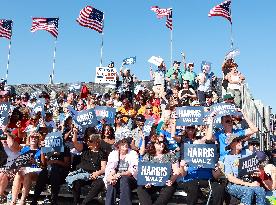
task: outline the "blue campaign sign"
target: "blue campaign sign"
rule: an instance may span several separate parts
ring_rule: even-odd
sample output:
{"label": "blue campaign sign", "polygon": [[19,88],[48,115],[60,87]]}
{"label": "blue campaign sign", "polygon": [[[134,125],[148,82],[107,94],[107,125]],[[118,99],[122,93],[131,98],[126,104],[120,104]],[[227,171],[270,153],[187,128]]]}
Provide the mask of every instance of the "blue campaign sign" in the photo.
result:
{"label": "blue campaign sign", "polygon": [[80,125],[84,128],[96,126],[98,123],[97,118],[95,112],[93,108],[87,110],[85,110],[78,112],[76,116],[75,115],[75,119],[76,123]]}
{"label": "blue campaign sign", "polygon": [[242,114],[241,112],[238,112],[236,106],[234,104],[222,103],[218,103],[211,106],[211,112],[216,112],[216,118],[221,118],[223,116],[229,115],[233,115],[238,116]]}
{"label": "blue campaign sign", "polygon": [[217,148],[215,144],[191,144],[185,143],[184,146],[184,152],[183,157],[184,155],[184,160],[187,162],[188,166],[196,168],[200,167],[203,168],[214,168],[216,164],[218,159],[217,156]]}
{"label": "blue campaign sign", "polygon": [[76,115],[77,117],[78,112],[75,110],[74,109],[71,105],[68,105],[67,107],[70,113],[70,114],[72,117],[73,119]]}
{"label": "blue campaign sign", "polygon": [[170,179],[171,173],[171,164],[169,163],[161,163],[145,162],[139,161],[138,166],[138,171],[137,184],[140,185],[145,185],[150,184],[154,186],[163,186],[167,183],[165,182]]}
{"label": "blue campaign sign", "polygon": [[63,141],[62,132],[52,132],[47,135],[44,141],[46,146],[42,147],[41,151],[44,153],[55,152],[64,152],[64,148]]}
{"label": "blue campaign sign", "polygon": [[10,103],[8,102],[4,102],[0,103],[0,127],[5,126],[9,123],[9,117]]}
{"label": "blue campaign sign", "polygon": [[176,107],[176,116],[177,114],[176,125],[178,126],[182,126],[199,125],[203,125],[205,124],[204,119],[204,107],[200,106],[185,106],[183,107]]}
{"label": "blue campaign sign", "polygon": [[136,63],[136,56],[134,57],[125,58],[123,61],[125,64],[126,65],[132,64]]}
{"label": "blue campaign sign", "polygon": [[253,154],[249,156],[245,157],[239,159],[238,171],[238,176],[241,177],[248,175],[255,172],[259,170],[259,161],[256,153]]}
{"label": "blue campaign sign", "polygon": [[143,128],[143,132],[145,136],[149,136],[151,131],[151,129],[154,123],[154,119],[152,118],[150,118],[146,120]]}
{"label": "blue campaign sign", "polygon": [[37,151],[31,150],[27,152],[18,156],[13,162],[11,166],[10,165],[9,169],[19,169],[21,167],[31,167],[32,163],[33,165],[32,158],[34,161],[35,152]]}
{"label": "blue campaign sign", "polygon": [[116,109],[112,107],[102,106],[96,106],[95,109],[95,113],[97,117],[98,122],[99,121],[103,119],[105,119],[107,124],[109,124],[113,125],[115,120]]}

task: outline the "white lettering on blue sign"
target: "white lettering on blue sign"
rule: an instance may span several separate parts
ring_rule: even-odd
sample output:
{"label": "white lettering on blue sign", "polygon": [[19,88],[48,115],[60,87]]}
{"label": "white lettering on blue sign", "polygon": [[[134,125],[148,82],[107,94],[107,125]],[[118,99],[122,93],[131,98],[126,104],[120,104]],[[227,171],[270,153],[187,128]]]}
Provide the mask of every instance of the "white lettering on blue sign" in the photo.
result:
{"label": "white lettering on blue sign", "polygon": [[165,167],[156,167],[146,166],[142,166],[141,175],[147,176],[150,175],[161,177],[166,176],[168,175],[167,168]]}
{"label": "white lettering on blue sign", "polygon": [[198,158],[202,157],[206,158],[210,158],[214,157],[214,148],[199,148],[193,147],[195,148],[188,148],[188,153],[187,151],[188,156],[192,158],[194,157]]}

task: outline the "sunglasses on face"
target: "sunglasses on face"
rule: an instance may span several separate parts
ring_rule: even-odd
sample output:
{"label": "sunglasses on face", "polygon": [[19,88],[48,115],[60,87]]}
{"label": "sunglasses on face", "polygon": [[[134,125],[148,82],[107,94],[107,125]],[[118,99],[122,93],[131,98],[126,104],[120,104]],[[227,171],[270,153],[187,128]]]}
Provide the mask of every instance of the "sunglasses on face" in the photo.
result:
{"label": "sunglasses on face", "polygon": [[225,123],[233,123],[233,120],[226,120]]}

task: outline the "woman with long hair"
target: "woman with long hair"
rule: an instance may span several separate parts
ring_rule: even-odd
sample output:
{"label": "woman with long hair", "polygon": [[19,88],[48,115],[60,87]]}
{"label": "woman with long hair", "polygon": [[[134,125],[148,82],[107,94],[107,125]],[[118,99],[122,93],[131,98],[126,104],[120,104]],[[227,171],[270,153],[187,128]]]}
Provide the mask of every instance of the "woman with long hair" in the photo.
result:
{"label": "woman with long hair", "polygon": [[108,156],[112,150],[112,148],[115,142],[115,136],[113,127],[109,125],[103,125],[101,136],[101,140],[102,139],[100,142],[101,150],[105,152],[107,155]]}

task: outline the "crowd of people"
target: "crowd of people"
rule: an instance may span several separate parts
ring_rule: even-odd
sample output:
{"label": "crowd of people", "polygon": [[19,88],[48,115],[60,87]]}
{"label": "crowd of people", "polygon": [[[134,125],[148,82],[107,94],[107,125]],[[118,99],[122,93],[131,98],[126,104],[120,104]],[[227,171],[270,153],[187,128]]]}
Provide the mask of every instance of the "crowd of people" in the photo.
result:
{"label": "crowd of people", "polygon": [[[153,83],[153,88],[143,87],[137,84],[129,69],[125,69],[123,64],[118,75],[116,85],[106,85],[106,93],[98,93],[89,89],[83,84],[80,92],[72,91],[57,93],[23,93],[19,95],[13,95],[7,90],[0,91],[0,104],[10,102],[9,122],[2,126],[0,149],[0,204],[7,202],[7,186],[12,183],[12,196],[9,204],[26,204],[26,200],[33,184],[32,205],[37,204],[47,184],[51,185],[51,204],[58,204],[58,196],[61,184],[66,184],[73,195],[73,204],[88,204],[101,193],[105,191],[105,205],[111,205],[116,204],[119,198],[119,204],[126,205],[132,204],[132,190],[137,189],[138,198],[141,205],[161,204],[168,204],[174,193],[178,188],[184,190],[187,194],[186,204],[193,205],[197,203],[201,188],[210,188],[210,199],[207,203],[216,205],[230,203],[231,197],[238,199],[240,203],[245,205],[256,204],[262,205],[266,203],[267,193],[276,189],[276,171],[273,154],[261,152],[258,140],[252,138],[259,130],[242,110],[240,90],[244,78],[233,59],[225,60],[222,66],[223,78],[222,85],[217,85],[217,78],[211,70],[210,62],[202,62],[200,73],[194,71],[195,63],[185,63],[185,55],[183,54],[183,62],[174,61],[172,67],[167,69],[165,64],[161,63],[155,71],[151,66],[149,74]],[[221,101],[236,105],[237,111],[242,115],[236,116],[227,115],[221,117],[221,127],[214,126],[216,111],[212,112],[206,121],[206,125],[176,126],[176,108],[186,106],[203,106],[208,110],[211,106]],[[217,144],[219,158],[214,168],[191,167],[188,162],[184,161],[183,152],[185,143],[192,144]],[[137,185],[138,162],[170,163],[172,171],[164,186],[153,186],[155,184]],[[81,131],[75,120],[73,113],[94,108],[98,105],[116,108],[114,123],[108,124],[104,118],[98,121],[97,125]],[[259,164],[259,170],[244,178],[238,175],[238,160],[253,153],[257,153]],[[40,149],[45,146],[45,137],[50,133],[56,131],[62,132],[64,148],[63,152],[55,152],[43,153]],[[31,150],[35,154],[29,167],[22,166],[17,169],[10,169],[11,165],[17,157]],[[148,135],[142,130],[147,119],[153,119],[153,125]],[[34,109],[38,99],[45,99],[44,109],[45,115],[40,111]],[[90,186],[89,191],[81,201],[82,188],[85,184]],[[222,86],[223,92],[222,97],[217,94],[217,86]],[[114,66],[113,62],[109,66]]]}

